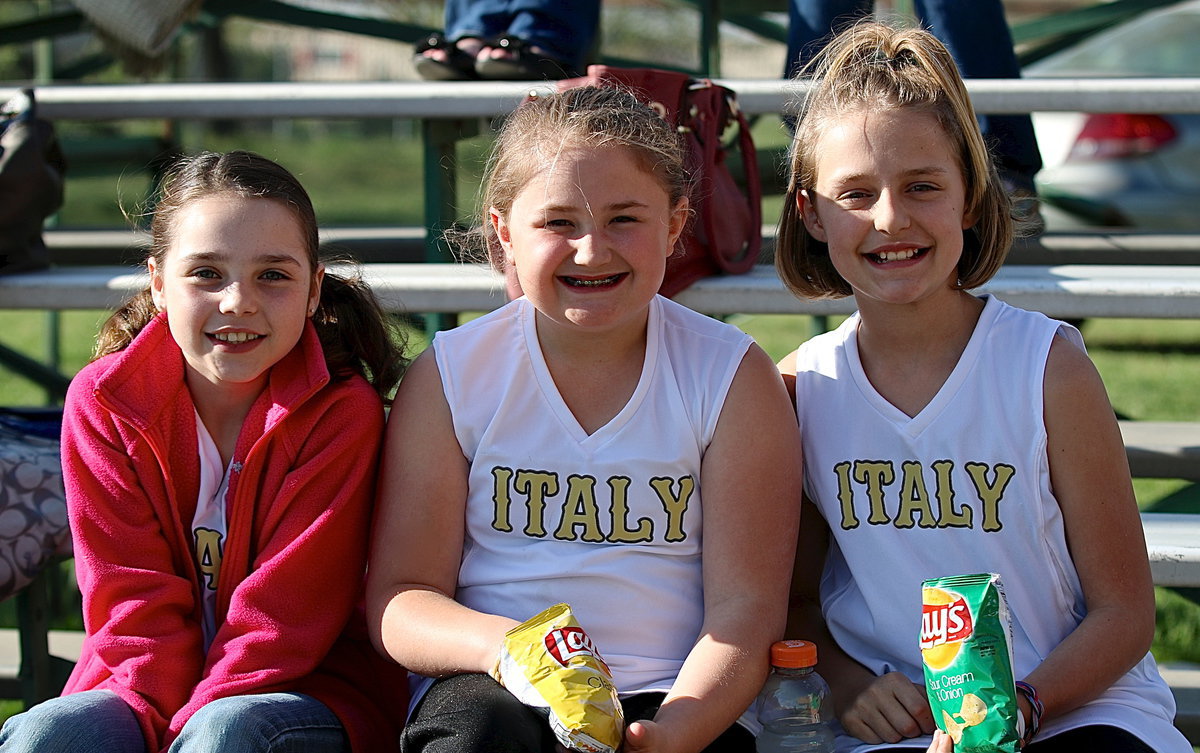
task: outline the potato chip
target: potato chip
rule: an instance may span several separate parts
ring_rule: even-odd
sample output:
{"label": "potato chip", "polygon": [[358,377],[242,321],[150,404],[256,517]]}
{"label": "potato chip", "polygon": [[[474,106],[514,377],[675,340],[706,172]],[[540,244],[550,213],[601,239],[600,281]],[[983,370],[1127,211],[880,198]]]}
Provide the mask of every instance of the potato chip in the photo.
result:
{"label": "potato chip", "polygon": [[956,745],[960,744],[962,739],[962,731],[965,725],[958,722],[947,712],[943,710],[944,731],[948,734]]}
{"label": "potato chip", "polygon": [[979,725],[986,718],[987,712],[987,705],[980,697],[972,693],[968,693],[964,695],[961,709],[958,716],[963,720],[964,725],[969,726]]}

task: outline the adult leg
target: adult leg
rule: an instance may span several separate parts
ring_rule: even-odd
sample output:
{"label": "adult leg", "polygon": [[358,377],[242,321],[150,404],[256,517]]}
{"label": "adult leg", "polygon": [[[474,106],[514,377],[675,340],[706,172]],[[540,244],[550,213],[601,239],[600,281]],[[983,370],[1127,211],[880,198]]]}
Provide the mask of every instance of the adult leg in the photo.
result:
{"label": "adult leg", "polygon": [[1037,739],[1028,746],[1026,753],[1075,753],[1075,751],[1086,751],[1090,753],[1153,753],[1153,749],[1132,734],[1116,727],[1101,725],[1094,725],[1074,729],[1045,739]]}
{"label": "adult leg", "polygon": [[466,36],[484,38],[504,33],[512,19],[511,0],[446,0],[444,7],[444,27],[447,39],[456,40]]}
{"label": "adult leg", "polygon": [[[919,17],[947,47],[957,63],[964,78],[1020,78],[1020,70],[1001,0],[915,0],[915,8]],[[1002,172],[1030,179],[1042,168],[1042,161],[1029,115],[985,115],[980,118],[982,130],[993,149]]]}
{"label": "adult leg", "polygon": [[487,674],[463,674],[438,680],[428,689],[402,731],[400,747],[402,753],[554,753],[555,739],[545,716],[519,702],[513,695]]}
{"label": "adult leg", "polygon": [[329,708],[315,698],[299,693],[272,693],[267,694],[236,696],[216,700],[204,706],[186,722],[180,734],[169,748],[169,753],[207,753],[212,750],[227,753],[349,753],[350,747],[341,722]]}
{"label": "adult leg", "polygon": [[50,699],[8,719],[0,730],[0,750],[4,753],[75,753],[82,750],[91,753],[146,753],[145,741],[136,716],[125,702],[112,691],[96,690],[77,693]]}
{"label": "adult leg", "polygon": [[785,77],[791,78],[818,53],[834,34],[871,13],[873,8],[874,0],[789,0],[789,19],[787,56],[785,66]]}
{"label": "adult leg", "polygon": [[[755,753],[755,737],[746,729],[735,722],[704,749],[702,753]],[[622,699],[622,707],[626,724],[639,720],[651,720],[657,712],[666,694],[660,693],[642,693]]]}

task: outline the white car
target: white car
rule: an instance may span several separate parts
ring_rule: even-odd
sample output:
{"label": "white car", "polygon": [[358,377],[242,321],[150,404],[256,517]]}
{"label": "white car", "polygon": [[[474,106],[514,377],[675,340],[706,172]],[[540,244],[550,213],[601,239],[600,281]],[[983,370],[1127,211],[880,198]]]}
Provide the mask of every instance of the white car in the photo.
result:
{"label": "white car", "polygon": [[[1200,231],[1200,114],[1103,114],[1039,112],[1032,117],[1045,168],[1036,176],[1048,230],[1094,225],[1123,226],[1166,231]],[[1190,0],[1140,15],[1090,37],[1080,43],[1026,66],[1022,75],[1028,78],[1200,77],[1200,0]]]}

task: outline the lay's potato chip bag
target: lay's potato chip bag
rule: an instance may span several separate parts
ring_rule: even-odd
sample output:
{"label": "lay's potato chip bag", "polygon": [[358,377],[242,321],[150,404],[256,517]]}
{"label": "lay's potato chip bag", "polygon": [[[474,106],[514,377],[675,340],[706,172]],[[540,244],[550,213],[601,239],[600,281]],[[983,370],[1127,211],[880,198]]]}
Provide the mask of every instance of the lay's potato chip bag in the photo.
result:
{"label": "lay's potato chip bag", "polygon": [[490,674],[525,705],[545,710],[556,737],[565,748],[586,753],[616,753],[622,742],[624,729],[623,712],[610,671],[591,640],[577,622],[567,604],[558,604],[547,609],[508,632],[496,666]]}
{"label": "lay's potato chip bag", "polygon": [[1019,746],[1018,711],[1012,662],[1010,617],[998,574],[974,574],[931,579],[923,582],[920,642],[928,699],[939,727],[953,739],[955,753],[991,752],[1016,753]]}

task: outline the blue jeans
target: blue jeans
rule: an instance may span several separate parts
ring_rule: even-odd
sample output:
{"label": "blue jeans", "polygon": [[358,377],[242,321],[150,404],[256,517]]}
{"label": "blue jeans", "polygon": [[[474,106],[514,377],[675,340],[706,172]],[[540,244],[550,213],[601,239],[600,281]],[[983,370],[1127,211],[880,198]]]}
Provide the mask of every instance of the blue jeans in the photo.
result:
{"label": "blue jeans", "polygon": [[[211,751],[229,753],[348,753],[349,745],[339,720],[326,706],[312,697],[295,693],[275,693],[224,698],[206,705],[187,722],[179,736],[170,747],[170,753],[196,753]],[[77,693],[49,700],[9,719],[0,730],[0,751],[5,753],[146,753],[146,745],[138,721],[127,705],[112,691],[99,690]]]}
{"label": "blue jeans", "polygon": [[97,753],[146,753],[145,741],[137,719],[126,703],[111,691],[98,690],[78,693],[50,699],[8,719],[0,730],[0,750],[4,753],[81,753],[88,750]]}
{"label": "blue jeans", "polygon": [[[1001,0],[913,0],[916,15],[946,46],[955,60],[964,78],[1020,78],[1020,71]],[[873,0],[789,0],[788,66],[786,74],[790,77],[817,54],[833,32],[839,31],[872,11]],[[1030,117],[1026,115],[982,115],[980,125],[1001,170],[1030,177],[1043,167]]]}
{"label": "blue jeans", "polygon": [[550,56],[578,67],[586,58],[594,42],[599,24],[600,0],[446,0],[444,8],[445,16],[445,35],[453,41],[466,36],[486,38],[508,34],[545,49]]}

